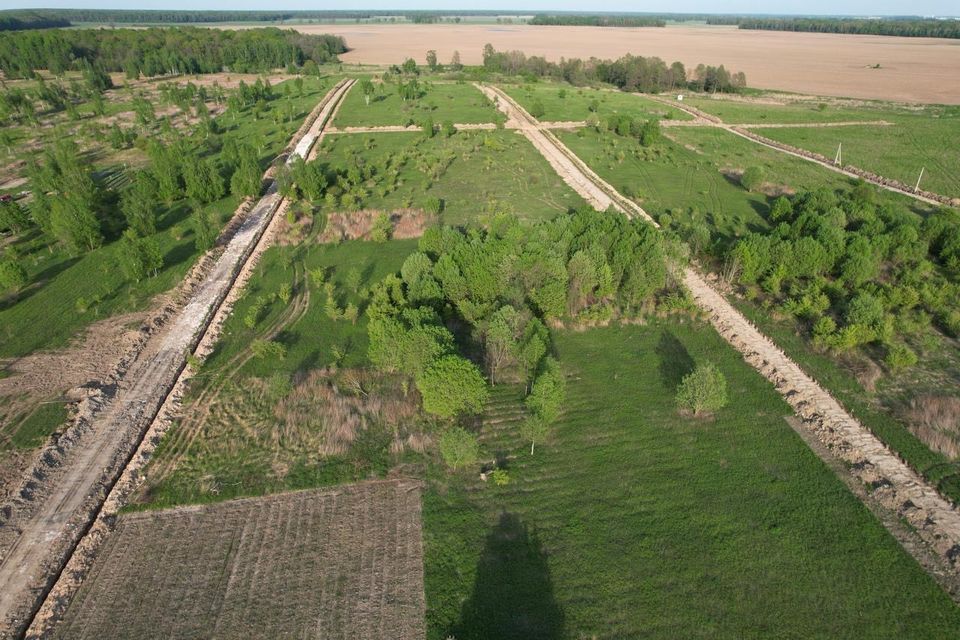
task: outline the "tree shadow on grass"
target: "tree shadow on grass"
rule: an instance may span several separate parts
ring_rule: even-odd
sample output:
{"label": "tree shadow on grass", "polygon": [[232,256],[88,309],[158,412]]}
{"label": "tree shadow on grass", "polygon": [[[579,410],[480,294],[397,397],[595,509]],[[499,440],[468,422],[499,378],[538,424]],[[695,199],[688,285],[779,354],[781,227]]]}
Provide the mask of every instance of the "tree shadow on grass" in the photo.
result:
{"label": "tree shadow on grass", "polygon": [[497,525],[488,535],[484,552],[479,562],[473,593],[463,606],[460,622],[449,633],[458,640],[552,640],[564,637],[564,613],[554,597],[553,588],[546,556],[535,533],[531,534],[526,526],[516,514],[503,512]]}
{"label": "tree shadow on grass", "polygon": [[671,331],[663,331],[655,351],[658,357],[661,380],[668,389],[673,390],[677,388],[685,376],[693,371],[695,367],[695,363],[684,346]]}

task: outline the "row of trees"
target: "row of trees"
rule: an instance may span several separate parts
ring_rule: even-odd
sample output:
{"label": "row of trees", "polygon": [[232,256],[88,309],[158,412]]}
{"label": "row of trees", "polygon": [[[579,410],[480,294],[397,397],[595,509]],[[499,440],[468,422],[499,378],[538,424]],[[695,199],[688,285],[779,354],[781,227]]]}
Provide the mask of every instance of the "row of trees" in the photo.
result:
{"label": "row of trees", "polygon": [[488,43],[483,51],[483,66],[488,71],[507,74],[554,78],[580,86],[595,82],[609,83],[625,91],[638,91],[648,93],[656,93],[683,88],[712,92],[736,92],[746,87],[746,77],[742,72],[732,73],[722,65],[718,67],[699,64],[691,74],[680,61],[668,66],[661,58],[626,55],[616,60],[601,60],[594,58],[585,61],[578,58],[563,59],[557,64],[539,56],[528,57],[521,51],[497,51]]}
{"label": "row of trees", "polygon": [[812,18],[720,18],[715,17],[707,19],[709,24],[737,24],[740,29],[851,34],[883,35],[892,36],[954,38],[960,38],[960,21],[947,19],[919,19],[915,18],[885,19]]}
{"label": "row of trees", "polygon": [[566,14],[557,15],[537,14],[527,24],[535,25],[558,26],[590,26],[613,27],[666,27],[666,21],[658,17],[613,15],[588,15]]}
{"label": "row of trees", "polygon": [[841,351],[872,343],[885,345],[892,368],[915,360],[901,340],[926,330],[933,322],[954,335],[960,335],[960,219],[955,212],[945,209],[921,221],[915,214],[891,205],[876,205],[872,188],[864,183],[851,191],[836,193],[825,189],[776,199],[769,214],[772,229],[766,233],[753,232],[743,237],[727,251],[728,273],[754,296],[764,297],[768,303],[806,323],[817,345]]}
{"label": "row of trees", "polygon": [[310,60],[319,64],[336,60],[337,54],[347,51],[343,38],[326,35],[311,35],[271,28],[236,31],[180,27],[172,28],[102,30],[98,29],[26,31],[0,34],[0,68],[7,77],[32,77],[36,69],[46,69],[57,75],[80,67],[84,61],[99,65],[107,71],[125,71],[129,77],[222,72],[226,70],[237,72],[257,72],[294,65],[299,66]]}

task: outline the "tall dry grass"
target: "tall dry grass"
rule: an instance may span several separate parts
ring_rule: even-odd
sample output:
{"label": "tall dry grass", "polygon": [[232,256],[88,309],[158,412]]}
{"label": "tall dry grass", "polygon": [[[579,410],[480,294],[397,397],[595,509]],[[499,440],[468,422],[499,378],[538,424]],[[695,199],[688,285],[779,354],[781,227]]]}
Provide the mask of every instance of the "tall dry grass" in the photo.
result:
{"label": "tall dry grass", "polygon": [[924,394],[911,399],[905,414],[910,430],[930,448],[955,459],[960,457],[960,397],[929,394]]}

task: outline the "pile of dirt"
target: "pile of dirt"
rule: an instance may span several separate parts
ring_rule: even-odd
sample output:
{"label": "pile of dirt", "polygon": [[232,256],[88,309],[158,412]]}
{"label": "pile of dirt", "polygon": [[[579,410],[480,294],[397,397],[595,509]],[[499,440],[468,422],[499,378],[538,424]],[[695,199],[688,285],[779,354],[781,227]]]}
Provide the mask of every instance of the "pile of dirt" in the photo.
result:
{"label": "pile of dirt", "polygon": [[[334,212],[329,215],[324,230],[320,235],[319,241],[326,243],[355,239],[370,240],[376,219],[384,212],[376,209],[364,209],[356,212]],[[389,214],[392,231],[390,236],[395,239],[404,239],[420,237],[426,229],[436,221],[436,217],[420,209],[397,209]]]}

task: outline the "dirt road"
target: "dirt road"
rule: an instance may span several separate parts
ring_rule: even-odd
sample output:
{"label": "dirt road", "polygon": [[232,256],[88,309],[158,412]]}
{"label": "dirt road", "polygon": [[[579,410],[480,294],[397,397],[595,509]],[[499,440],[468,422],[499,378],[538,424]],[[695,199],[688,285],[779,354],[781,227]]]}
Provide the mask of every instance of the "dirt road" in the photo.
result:
{"label": "dirt road", "polygon": [[[251,210],[195,293],[162,336],[158,336],[159,344],[134,363],[120,383],[116,397],[97,414],[61,462],[47,470],[34,472],[35,478],[25,484],[32,489],[23,491],[18,499],[4,507],[0,541],[0,635],[13,638],[22,633],[45,594],[68,559],[76,543],[90,525],[110,489],[182,371],[188,353],[194,349],[282,200],[272,182],[263,197]],[[343,81],[328,93],[313,125],[296,145],[293,155],[307,155],[333,110],[353,81]]]}
{"label": "dirt road", "polygon": [[[932,574],[945,567],[956,576],[960,567],[960,513],[851,415],[828,393],[743,316],[692,267],[687,267],[682,278],[698,306],[705,312],[716,329],[748,362],[771,382],[803,421],[802,427],[813,433],[835,456],[851,465],[851,473],[873,490],[871,497],[909,523],[917,533],[941,558],[942,567],[930,567],[926,558],[915,556]],[[596,208],[605,210],[612,206],[629,217],[640,217],[658,226],[641,207],[624,197],[598,176],[549,131],[538,127],[536,121],[506,94],[497,88],[482,86],[481,90],[508,116],[508,124],[514,124],[541,152],[564,180]]]}
{"label": "dirt road", "polygon": [[791,124],[727,124],[718,117],[673,100],[651,95],[641,94],[645,97],[678,109],[694,117],[691,126],[711,126],[723,129],[733,134],[757,144],[819,165],[830,170],[853,178],[862,179],[886,190],[900,194],[928,204],[937,205],[954,203],[950,196],[923,191],[915,191],[908,186],[851,166],[845,168],[834,164],[827,158],[799,148],[766,138],[749,130],[755,128],[789,128],[842,126],[871,124],[877,126],[892,126],[887,122],[854,122]]}

